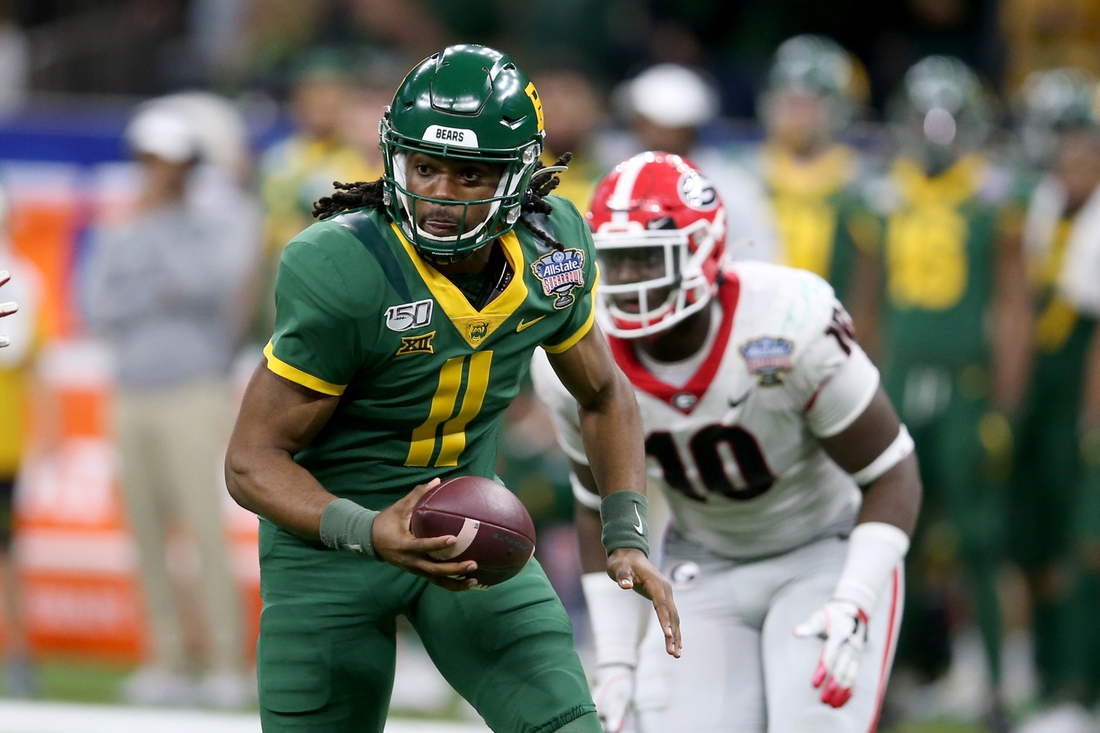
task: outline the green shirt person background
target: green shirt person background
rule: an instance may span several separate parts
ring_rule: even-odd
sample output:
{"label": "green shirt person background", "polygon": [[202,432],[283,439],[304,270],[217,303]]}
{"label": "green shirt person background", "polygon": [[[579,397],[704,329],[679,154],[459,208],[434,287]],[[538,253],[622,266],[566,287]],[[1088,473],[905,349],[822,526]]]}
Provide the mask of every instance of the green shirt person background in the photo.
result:
{"label": "green shirt person background", "polygon": [[290,97],[290,110],[295,129],[291,135],[266,150],[259,161],[258,185],[265,212],[264,259],[252,327],[252,336],[262,343],[269,335],[274,319],[272,289],[283,247],[312,222],[312,203],[333,191],[332,181],[369,180],[381,174],[380,163],[371,160],[348,138],[346,127],[355,110],[356,90],[349,60],[337,52],[322,50],[304,55],[293,70]]}
{"label": "green shirt person background", "polygon": [[[1029,356],[1027,280],[1019,242],[1021,215],[1011,196],[1011,177],[980,152],[991,124],[985,93],[976,75],[958,59],[933,55],[912,66],[890,106],[890,119],[901,150],[886,178],[869,187],[871,206],[882,215],[884,232],[880,247],[880,273],[861,287],[880,289],[879,335],[885,387],[915,439],[927,498],[914,542],[907,582],[909,604],[899,648],[899,666],[908,666],[932,680],[945,670],[950,658],[949,638],[929,638],[924,629],[948,627],[943,583],[934,582],[946,563],[960,562],[983,639],[994,692],[1001,679],[1001,621],[995,582],[1004,553],[1004,493],[1011,461],[1011,421],[1020,400]],[[994,730],[1005,729],[1004,707],[995,691],[989,712]]]}
{"label": "green shirt person background", "polygon": [[1081,69],[1061,68],[1031,73],[1022,89],[1021,149],[1040,177],[1029,190],[1024,242],[1034,299],[1034,362],[1019,425],[1009,527],[1013,558],[1025,572],[1031,597],[1034,659],[1038,675],[1040,709],[1050,709],[1071,704],[1092,704],[1100,693],[1100,637],[1093,619],[1100,596],[1100,572],[1082,561],[1078,544],[1100,536],[1100,494],[1086,482],[1082,435],[1086,377],[1097,336],[1096,313],[1080,307],[1061,284],[1063,271],[1070,266],[1069,250],[1100,240],[1100,129],[1096,115],[1096,78]]}
{"label": "green shirt person background", "polygon": [[777,231],[779,263],[811,271],[827,280],[852,312],[858,328],[868,319],[853,287],[857,267],[866,267],[864,254],[873,257],[879,234],[878,219],[867,210],[859,188],[863,165],[856,150],[839,139],[866,103],[869,90],[866,74],[858,60],[833,40],[822,36],[804,34],[787,39],[778,47],[768,77],[768,84],[758,103],[758,112],[767,134],[752,166],[764,181]]}
{"label": "green shirt person background", "polygon": [[257,658],[263,730],[383,731],[393,679],[396,617],[406,615],[440,671],[495,730],[590,733],[602,730],[573,643],[572,624],[535,560],[514,579],[472,594],[474,564],[432,560],[430,554],[454,545],[454,537],[416,539],[409,530],[412,508],[440,480],[462,475],[494,476],[499,417],[516,394],[534,348],[543,347],[579,404],[603,500],[604,537],[610,577],[652,599],[671,654],[679,655],[679,629],[669,585],[648,560],[646,530],[635,532],[633,517],[646,514],[644,453],[636,402],[593,319],[592,292],[598,280],[590,234],[576,208],[551,193],[559,167],[544,169],[538,161],[544,138],[543,110],[537,90],[509,57],[486,47],[460,44],[425,59],[406,76],[380,126],[386,174],[378,181],[345,183],[314,208],[320,219],[284,249],[277,281],[275,330],[247,391],[226,459],[227,486],[235,500],[263,517],[260,536],[261,593],[264,601]]}

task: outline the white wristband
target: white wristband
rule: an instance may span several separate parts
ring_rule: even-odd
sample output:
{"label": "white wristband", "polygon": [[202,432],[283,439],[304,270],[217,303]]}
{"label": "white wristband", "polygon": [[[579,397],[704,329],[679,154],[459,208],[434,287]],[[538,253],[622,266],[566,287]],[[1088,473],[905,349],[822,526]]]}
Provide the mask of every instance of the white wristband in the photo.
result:
{"label": "white wristband", "polygon": [[638,648],[650,606],[646,599],[632,590],[624,590],[603,571],[583,574],[581,581],[589,613],[598,665],[623,664],[635,668],[638,658]]}
{"label": "white wristband", "polygon": [[884,474],[913,452],[915,445],[913,440],[904,424],[902,424],[895,439],[878,457],[865,467],[851,474],[858,486],[866,486]]}
{"label": "white wristband", "polygon": [[881,522],[865,522],[857,525],[852,531],[845,565],[832,597],[853,602],[868,616],[875,610],[879,594],[886,585],[892,572],[904,558],[909,548],[910,539],[904,531],[893,525]]}

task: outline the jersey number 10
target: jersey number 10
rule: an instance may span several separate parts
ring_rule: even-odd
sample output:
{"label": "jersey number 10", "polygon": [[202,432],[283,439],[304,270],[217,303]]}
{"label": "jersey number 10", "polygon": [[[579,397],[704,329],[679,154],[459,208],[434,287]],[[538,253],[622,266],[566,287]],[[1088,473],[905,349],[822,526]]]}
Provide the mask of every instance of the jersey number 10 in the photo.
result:
{"label": "jersey number 10", "polygon": [[[707,491],[713,491],[732,499],[742,501],[753,499],[767,492],[775,482],[775,477],[770,470],[755,437],[745,429],[735,425],[713,424],[700,429],[689,441],[690,451],[698,471],[699,478]],[[695,501],[706,501],[706,495],[698,492],[687,475],[684,462],[672,435],[666,431],[649,434],[645,443],[646,453],[654,457],[661,466],[668,487]],[[718,449],[721,444],[727,445],[746,485],[738,486],[727,473],[725,463]]]}

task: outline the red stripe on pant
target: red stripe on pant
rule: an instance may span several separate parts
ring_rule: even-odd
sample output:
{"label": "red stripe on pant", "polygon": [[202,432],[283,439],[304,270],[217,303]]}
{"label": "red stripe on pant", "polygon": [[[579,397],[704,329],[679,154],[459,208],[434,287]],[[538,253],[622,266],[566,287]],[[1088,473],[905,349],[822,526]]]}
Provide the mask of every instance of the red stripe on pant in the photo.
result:
{"label": "red stripe on pant", "polygon": [[889,676],[891,662],[896,645],[896,629],[898,617],[900,588],[900,570],[897,566],[892,573],[891,603],[887,634],[887,642],[885,647],[881,670],[879,688],[877,692],[875,713],[868,733],[875,733],[880,718],[883,700]]}

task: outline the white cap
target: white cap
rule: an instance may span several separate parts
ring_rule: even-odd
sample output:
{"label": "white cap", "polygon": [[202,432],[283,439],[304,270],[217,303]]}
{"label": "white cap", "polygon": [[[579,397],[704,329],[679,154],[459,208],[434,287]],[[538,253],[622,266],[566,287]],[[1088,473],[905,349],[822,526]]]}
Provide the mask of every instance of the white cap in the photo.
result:
{"label": "white cap", "polygon": [[138,154],[150,154],[167,161],[181,163],[194,159],[199,154],[198,141],[187,119],[176,111],[159,107],[147,107],[136,115],[131,121],[126,131],[126,138],[132,150]]}
{"label": "white cap", "polygon": [[712,121],[719,111],[718,95],[709,83],[698,73],[686,67],[669,63],[664,63],[650,67],[633,79],[625,83],[623,90],[623,102],[633,112],[660,126],[673,128],[698,127]]}
{"label": "white cap", "polygon": [[209,92],[191,91],[154,99],[149,105],[165,109],[186,119],[194,135],[196,147],[203,162],[226,169],[235,174],[244,174],[249,152],[248,131],[243,118],[235,105],[227,99]]}

